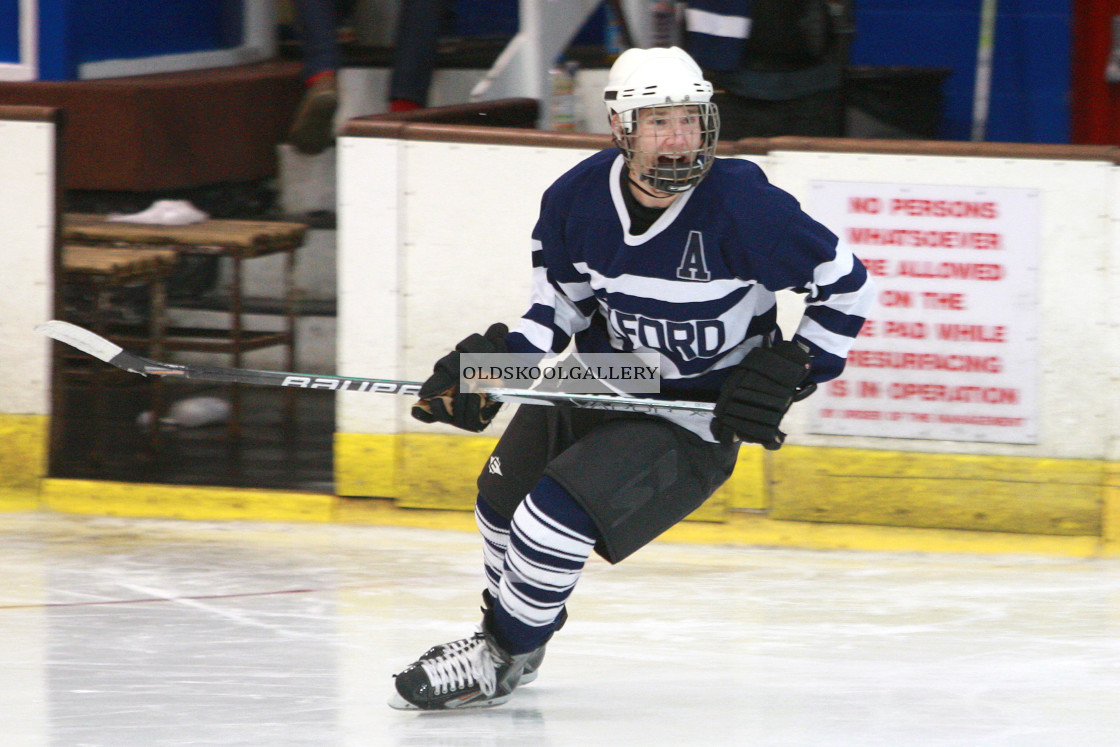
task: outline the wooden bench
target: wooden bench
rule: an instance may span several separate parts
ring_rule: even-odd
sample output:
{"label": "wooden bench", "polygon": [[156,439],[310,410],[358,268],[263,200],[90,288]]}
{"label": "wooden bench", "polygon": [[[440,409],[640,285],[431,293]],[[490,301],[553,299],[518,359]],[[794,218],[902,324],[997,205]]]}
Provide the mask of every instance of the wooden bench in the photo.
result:
{"label": "wooden bench", "polygon": [[138,250],[127,248],[111,248],[81,245],[66,245],[63,254],[63,272],[69,275],[97,278],[116,284],[141,279],[164,278],[173,270],[179,255],[175,250],[163,249]]}
{"label": "wooden bench", "polygon": [[112,302],[110,296],[113,289],[130,284],[148,285],[150,309],[149,330],[143,341],[148,347],[149,354],[157,356],[164,352],[165,328],[166,281],[178,263],[178,252],[167,249],[114,248],[73,244],[63,246],[61,276],[63,283],[77,283],[92,286],[94,293],[93,323],[99,333],[105,330],[107,313]]}
{"label": "wooden bench", "polygon": [[[178,264],[178,252],[168,249],[111,248],[101,246],[65,245],[61,257],[60,279],[62,283],[89,286],[94,294],[90,322],[96,332],[105,335],[109,333],[109,313],[113,304],[112,294],[117,288],[136,285],[147,287],[149,308],[148,325],[143,340],[147,356],[159,359],[165,352],[165,325],[166,281]],[[90,370],[88,356],[80,356],[60,345],[62,358],[74,365],[62,365],[61,370],[71,376],[88,375],[90,383],[95,416],[104,419],[104,377],[114,373],[112,369],[95,367]],[[159,376],[150,379],[153,412],[163,414],[162,383]],[[149,434],[149,445],[157,450],[160,436],[157,417]],[[98,438],[91,445],[91,458],[95,461],[101,458],[101,444]],[[63,412],[62,391],[55,391],[55,412]],[[103,429],[99,428],[94,432],[101,434]]]}
{"label": "wooden bench", "polygon": [[[304,243],[307,227],[302,223],[213,219],[185,226],[166,226],[110,221],[103,215],[68,213],[63,216],[62,234],[65,245],[78,244],[126,251],[159,248],[177,253],[228,257],[233,265],[229,299],[229,328],[178,327],[166,325],[166,305],[159,307],[162,351],[184,351],[229,354],[232,367],[242,368],[245,352],[275,346],[286,348],[286,370],[296,370],[296,324],[294,275],[297,249]],[[245,325],[243,262],[279,253],[285,254],[283,285],[284,331],[250,330]],[[241,413],[239,388],[230,385],[231,404],[230,437],[240,436]],[[148,344],[146,337],[122,335],[113,339],[123,346]]]}

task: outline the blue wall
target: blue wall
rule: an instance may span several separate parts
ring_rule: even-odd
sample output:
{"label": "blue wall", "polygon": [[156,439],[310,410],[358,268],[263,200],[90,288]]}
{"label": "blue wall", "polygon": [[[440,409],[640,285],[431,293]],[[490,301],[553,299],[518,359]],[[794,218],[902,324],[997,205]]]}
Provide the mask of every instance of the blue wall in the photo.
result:
{"label": "blue wall", "polygon": [[242,0],[39,0],[40,42],[40,80],[65,80],[77,78],[78,65],[87,62],[135,58],[232,48],[240,45],[242,38]]}
{"label": "blue wall", "polygon": [[[1071,39],[1071,0],[999,0],[987,141],[1065,143],[1070,139]],[[913,0],[856,0],[857,35],[852,48],[852,65],[946,67],[954,70],[944,84],[945,118],[941,137],[962,141],[970,138],[981,0],[941,0],[920,3]]]}
{"label": "blue wall", "polygon": [[0,62],[9,63],[20,63],[19,44],[19,20],[20,16],[18,4],[19,0],[0,0]]}

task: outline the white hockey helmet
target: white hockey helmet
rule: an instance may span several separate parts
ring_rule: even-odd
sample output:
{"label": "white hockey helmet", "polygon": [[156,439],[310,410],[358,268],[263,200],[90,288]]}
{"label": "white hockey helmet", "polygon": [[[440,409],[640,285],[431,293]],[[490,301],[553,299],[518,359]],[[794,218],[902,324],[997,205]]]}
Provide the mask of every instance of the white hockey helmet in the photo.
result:
{"label": "white hockey helmet", "polygon": [[615,143],[621,149],[628,164],[632,165],[636,154],[633,138],[638,121],[638,110],[655,107],[696,106],[699,111],[701,126],[701,145],[688,159],[675,163],[661,164],[651,170],[631,169],[640,172],[637,176],[659,190],[674,193],[687,191],[700,182],[712,167],[719,128],[718,110],[712,102],[713,85],[704,79],[700,66],[680,47],[671,48],[629,49],[620,56],[611,68],[604,92],[604,102],[611,118]]}

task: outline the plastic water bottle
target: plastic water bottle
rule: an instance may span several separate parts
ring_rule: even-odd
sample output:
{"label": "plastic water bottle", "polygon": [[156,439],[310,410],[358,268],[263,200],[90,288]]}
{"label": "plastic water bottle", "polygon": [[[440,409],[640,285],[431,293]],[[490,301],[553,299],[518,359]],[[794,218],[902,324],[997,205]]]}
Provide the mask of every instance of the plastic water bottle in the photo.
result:
{"label": "plastic water bottle", "polygon": [[575,132],[578,128],[576,85],[576,75],[578,71],[578,63],[571,61],[562,64],[557,64],[550,72],[550,129],[554,131],[567,132]]}
{"label": "plastic water bottle", "polygon": [[[160,419],[161,426],[172,428],[195,428],[224,423],[229,417],[231,409],[228,401],[215,397],[200,396],[187,398],[176,402],[169,407],[164,417]],[[150,430],[153,424],[154,414],[150,411],[144,411],[137,419],[137,425],[144,431]]]}

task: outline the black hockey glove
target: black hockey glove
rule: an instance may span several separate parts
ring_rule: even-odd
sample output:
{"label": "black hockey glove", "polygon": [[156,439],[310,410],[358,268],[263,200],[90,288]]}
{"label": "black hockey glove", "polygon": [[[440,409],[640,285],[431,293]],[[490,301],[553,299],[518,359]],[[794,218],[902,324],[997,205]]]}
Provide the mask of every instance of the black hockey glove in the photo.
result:
{"label": "black hockey glove", "polygon": [[412,408],[411,415],[424,423],[443,422],[471,432],[480,432],[488,426],[501,407],[501,403],[489,401],[485,394],[459,392],[460,368],[460,353],[480,354],[508,352],[504,341],[509,329],[505,324],[497,323],[490,326],[484,335],[472,334],[456,345],[455,350],[438,360],[434,367],[434,373],[424,382],[418,394],[420,399]]}
{"label": "black hockey glove", "polygon": [[815,390],[816,384],[801,385],[809,373],[811,357],[802,346],[791,341],[782,341],[768,348],[758,348],[751,350],[740,364],[734,368],[723,385],[714,412],[715,416],[711,424],[711,432],[721,444],[731,444],[736,437],[742,441],[761,444],[768,450],[779,450],[786,436],[779,428],[779,424],[793,402],[802,400]]}

